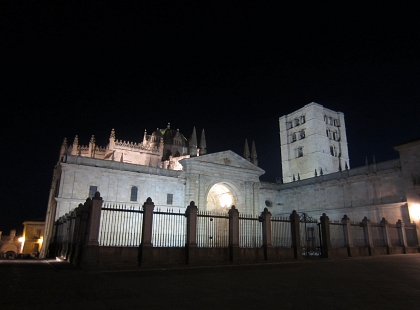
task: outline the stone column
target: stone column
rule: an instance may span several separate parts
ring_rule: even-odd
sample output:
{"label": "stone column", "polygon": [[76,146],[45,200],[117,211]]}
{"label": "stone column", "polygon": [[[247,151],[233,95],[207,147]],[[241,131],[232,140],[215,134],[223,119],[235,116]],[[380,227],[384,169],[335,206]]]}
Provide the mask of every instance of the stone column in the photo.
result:
{"label": "stone column", "polygon": [[399,219],[396,224],[400,241],[401,246],[403,246],[403,251],[405,255],[406,253],[407,243],[406,236],[405,232],[404,225],[400,219]]}
{"label": "stone column", "polygon": [[153,213],[154,208],[154,204],[150,196],[143,205],[143,221],[142,232],[141,243],[139,249],[139,265],[152,261],[152,248],[153,246],[151,241],[152,237]]}
{"label": "stone column", "polygon": [[383,235],[384,242],[386,247],[387,247],[387,254],[391,254],[390,247],[391,249],[392,245],[389,233],[389,223],[385,220],[387,219],[383,218],[382,219],[380,223],[382,227]]}
{"label": "stone column", "polygon": [[189,207],[188,205],[185,214],[187,218],[187,226],[186,243],[185,247],[186,251],[186,264],[194,263],[196,260],[197,252],[196,254],[197,246],[197,215],[198,209],[194,202],[195,201],[191,201]]}
{"label": "stone column", "polygon": [[263,242],[264,254],[264,258],[267,262],[269,260],[269,256],[270,248],[272,248],[271,227],[271,218],[272,214],[269,212],[267,208],[264,208],[264,210],[261,214],[260,217],[260,221],[262,221],[262,232]]}
{"label": "stone column", "polygon": [[363,220],[362,219],[363,231],[364,229],[365,244],[367,245],[368,249],[369,255],[372,255],[373,241],[371,229],[371,224],[369,219],[365,216]]}
{"label": "stone column", "polygon": [[350,218],[347,217],[347,215],[344,215],[341,221],[341,222],[343,225],[343,233],[345,246],[347,247],[348,256],[351,257],[352,255],[352,251],[354,247],[353,238],[352,234]]}
{"label": "stone column", "polygon": [[92,199],[93,200],[87,199],[84,207],[86,215],[88,216],[87,221],[87,233],[86,246],[84,246],[82,256],[82,260],[81,262],[82,268],[90,269],[98,267],[99,263],[99,238],[100,222],[102,205],[103,201],[98,191]]}
{"label": "stone column", "polygon": [[99,246],[99,234],[100,226],[101,212],[103,200],[102,199],[99,192],[96,192],[94,197],[92,199],[92,206],[90,212],[89,229],[88,233],[87,246]]}
{"label": "stone column", "polygon": [[232,206],[228,213],[229,215],[229,254],[230,262],[234,262],[238,259],[239,253],[239,213],[237,209],[236,209],[234,205],[232,205]]}
{"label": "stone column", "polygon": [[329,251],[331,248],[330,235],[329,218],[324,212],[320,218],[321,226],[322,241],[321,252],[321,257],[328,258],[329,256]]}
{"label": "stone column", "polygon": [[292,243],[292,247],[294,251],[294,258],[297,259],[301,259],[302,257],[302,250],[300,242],[300,225],[299,216],[295,210],[293,210],[291,216],[290,214],[291,229]]}

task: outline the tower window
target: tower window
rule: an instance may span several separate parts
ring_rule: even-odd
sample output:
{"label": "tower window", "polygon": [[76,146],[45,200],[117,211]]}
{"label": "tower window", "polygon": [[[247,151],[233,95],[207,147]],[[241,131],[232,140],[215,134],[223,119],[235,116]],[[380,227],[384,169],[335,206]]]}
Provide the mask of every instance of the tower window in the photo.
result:
{"label": "tower window", "polygon": [[297,150],[297,157],[302,157],[303,155],[303,147],[298,147]]}
{"label": "tower window", "polygon": [[303,114],[301,117],[301,122],[302,124],[305,123],[306,119],[305,121],[305,117]]}
{"label": "tower window", "polygon": [[298,126],[300,123],[298,118],[297,118],[293,121],[295,122],[295,126]]}
{"label": "tower window", "polygon": [[291,129],[292,127],[292,122],[286,122],[286,129]]}
{"label": "tower window", "polygon": [[133,186],[131,189],[130,201],[137,201],[137,197],[138,189],[136,186]]}
{"label": "tower window", "polygon": [[95,194],[97,191],[97,186],[90,186],[89,189],[89,198],[93,198]]}
{"label": "tower window", "polygon": [[167,203],[168,205],[172,205],[173,203],[173,194],[168,193],[167,196]]}
{"label": "tower window", "polygon": [[291,138],[292,142],[294,142],[296,141],[296,133],[293,133],[292,136],[292,140]]}
{"label": "tower window", "polygon": [[304,139],[305,137],[305,130],[301,130],[300,133],[300,139]]}

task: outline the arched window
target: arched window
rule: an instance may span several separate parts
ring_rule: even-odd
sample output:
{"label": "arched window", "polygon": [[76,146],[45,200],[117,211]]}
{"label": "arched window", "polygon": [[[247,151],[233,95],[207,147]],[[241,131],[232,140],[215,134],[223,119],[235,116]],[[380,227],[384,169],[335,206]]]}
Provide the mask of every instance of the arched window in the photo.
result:
{"label": "arched window", "polygon": [[295,126],[298,126],[300,123],[298,118],[297,118],[293,121],[295,122]]}
{"label": "arched window", "polygon": [[292,142],[295,142],[296,140],[296,133],[293,133],[292,136]]}
{"label": "arched window", "polygon": [[334,155],[334,147],[332,146],[330,146],[330,152],[333,157]]}
{"label": "arched window", "polygon": [[305,121],[305,117],[303,114],[301,117],[301,122],[302,124],[305,123],[306,119]]}
{"label": "arched window", "polygon": [[130,201],[137,201],[137,197],[138,189],[136,186],[133,186],[131,189]]}

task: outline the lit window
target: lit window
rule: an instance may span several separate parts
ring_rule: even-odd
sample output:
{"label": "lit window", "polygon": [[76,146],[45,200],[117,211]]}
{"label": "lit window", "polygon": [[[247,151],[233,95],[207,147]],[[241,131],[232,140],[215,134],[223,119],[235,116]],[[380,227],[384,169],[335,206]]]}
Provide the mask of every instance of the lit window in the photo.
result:
{"label": "lit window", "polygon": [[137,201],[137,197],[138,189],[136,186],[133,186],[131,189],[130,201]]}
{"label": "lit window", "polygon": [[168,205],[172,205],[173,203],[173,194],[169,194],[168,192],[167,197],[167,203]]}
{"label": "lit window", "polygon": [[89,198],[93,198],[94,197],[96,192],[97,192],[97,186],[90,186],[89,189]]}

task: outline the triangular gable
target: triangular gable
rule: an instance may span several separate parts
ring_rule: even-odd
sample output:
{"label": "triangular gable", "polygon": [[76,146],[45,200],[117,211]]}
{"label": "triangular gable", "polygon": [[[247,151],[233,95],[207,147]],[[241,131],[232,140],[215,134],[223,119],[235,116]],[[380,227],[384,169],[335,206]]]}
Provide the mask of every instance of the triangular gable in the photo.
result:
{"label": "triangular gable", "polygon": [[265,171],[257,166],[248,161],[244,158],[237,154],[229,150],[227,151],[207,154],[201,156],[184,159],[180,161],[181,165],[196,165],[201,163],[213,165],[222,169],[225,168],[237,168],[241,169],[250,170],[259,175],[265,174]]}

